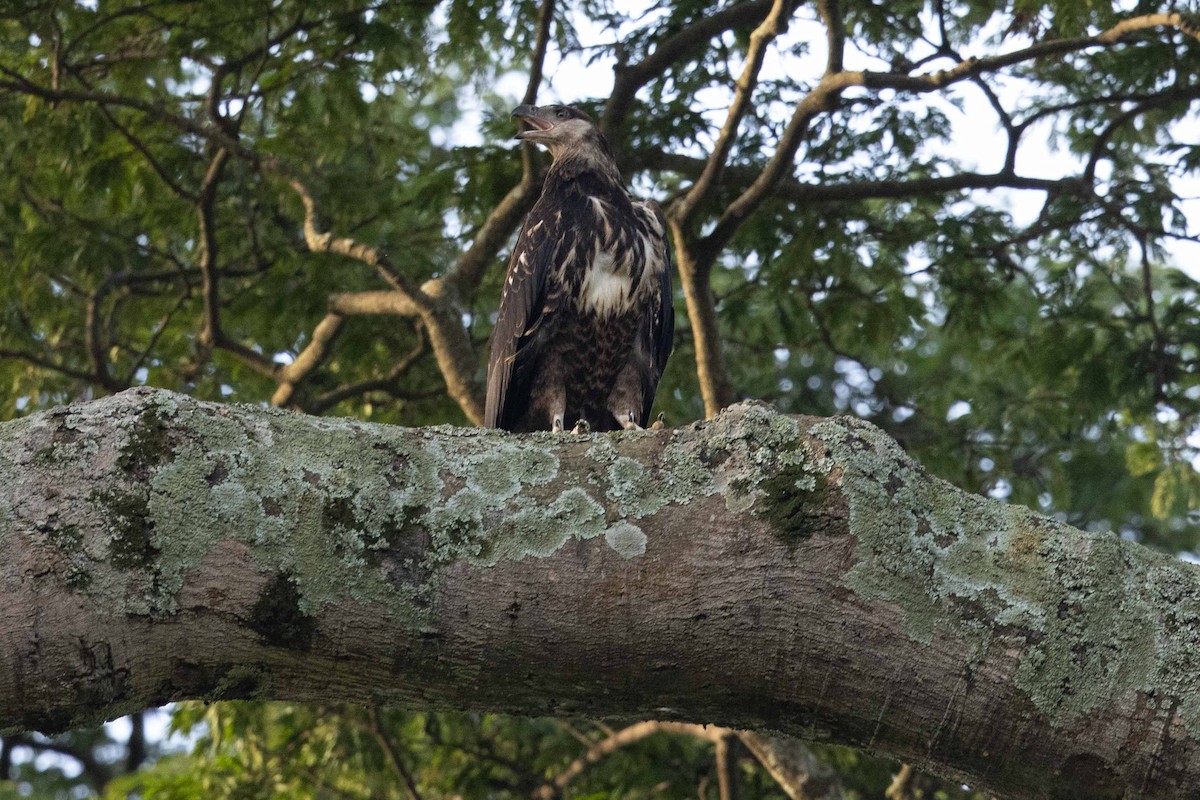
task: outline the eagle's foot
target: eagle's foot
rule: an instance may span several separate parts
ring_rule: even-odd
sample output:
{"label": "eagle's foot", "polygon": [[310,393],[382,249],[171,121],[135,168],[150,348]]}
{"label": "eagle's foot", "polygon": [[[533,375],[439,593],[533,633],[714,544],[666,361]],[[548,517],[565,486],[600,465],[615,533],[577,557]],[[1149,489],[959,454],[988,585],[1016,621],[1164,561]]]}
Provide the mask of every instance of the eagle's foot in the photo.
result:
{"label": "eagle's foot", "polygon": [[624,430],[629,431],[639,431],[644,430],[635,420],[633,412],[628,412],[625,419],[621,420],[621,424]]}
{"label": "eagle's foot", "polygon": [[555,415],[553,419],[551,432],[555,433],[560,433],[564,432],[564,427],[563,416],[561,415]]}
{"label": "eagle's foot", "polygon": [[590,424],[584,419],[579,419],[575,425],[571,432],[574,435],[582,435],[590,433]]}
{"label": "eagle's foot", "polygon": [[650,427],[651,430],[661,430],[665,428],[665,412],[660,412],[657,416],[655,422]]}

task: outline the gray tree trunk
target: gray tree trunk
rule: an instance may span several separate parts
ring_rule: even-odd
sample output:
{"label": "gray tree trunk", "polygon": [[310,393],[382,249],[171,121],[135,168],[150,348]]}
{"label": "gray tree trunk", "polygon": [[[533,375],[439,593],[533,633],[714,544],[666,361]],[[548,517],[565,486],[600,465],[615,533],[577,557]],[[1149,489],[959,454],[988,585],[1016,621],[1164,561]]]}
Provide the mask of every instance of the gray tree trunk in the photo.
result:
{"label": "gray tree trunk", "polygon": [[1109,535],[1088,535],[1020,508],[964,493],[928,475],[879,430],[852,419],[791,418],[754,404],[735,407],[709,422],[668,431],[576,437],[446,428],[408,429],[207,403],[145,389],[0,425],[0,730],[59,730],[182,698],[284,698],[698,721],[866,747],[1011,797],[1185,797],[1200,793],[1200,624],[1200,575],[1196,568]]}

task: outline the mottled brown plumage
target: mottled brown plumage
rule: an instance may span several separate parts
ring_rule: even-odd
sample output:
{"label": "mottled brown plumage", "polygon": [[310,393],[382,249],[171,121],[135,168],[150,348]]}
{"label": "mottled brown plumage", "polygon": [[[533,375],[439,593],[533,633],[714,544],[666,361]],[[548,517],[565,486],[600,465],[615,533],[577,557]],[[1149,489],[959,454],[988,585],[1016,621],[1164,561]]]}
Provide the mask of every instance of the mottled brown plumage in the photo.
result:
{"label": "mottled brown plumage", "polygon": [[655,391],[672,346],[674,317],[665,226],[657,203],[631,200],[622,185],[608,145],[585,113],[565,106],[520,106],[513,114],[529,126],[517,137],[546,145],[554,158],[541,195],[525,221],[511,257],[491,345],[485,425],[514,431],[557,430],[580,419],[598,431],[643,427],[648,423]]}

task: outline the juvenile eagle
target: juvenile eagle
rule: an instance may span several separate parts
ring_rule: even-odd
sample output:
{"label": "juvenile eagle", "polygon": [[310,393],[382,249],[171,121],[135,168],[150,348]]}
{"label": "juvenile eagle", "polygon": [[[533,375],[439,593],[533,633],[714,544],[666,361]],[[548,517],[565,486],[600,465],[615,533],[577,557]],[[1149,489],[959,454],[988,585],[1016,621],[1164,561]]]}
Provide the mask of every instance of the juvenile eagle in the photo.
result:
{"label": "juvenile eagle", "polygon": [[513,431],[564,430],[564,422],[580,422],[596,432],[646,427],[656,389],[672,346],[674,319],[669,258],[664,221],[657,203],[631,200],[624,188],[607,142],[586,114],[573,107],[520,105],[512,115],[526,124],[516,138],[545,145],[553,157],[540,197],[526,219],[509,262],[489,358],[485,425]]}

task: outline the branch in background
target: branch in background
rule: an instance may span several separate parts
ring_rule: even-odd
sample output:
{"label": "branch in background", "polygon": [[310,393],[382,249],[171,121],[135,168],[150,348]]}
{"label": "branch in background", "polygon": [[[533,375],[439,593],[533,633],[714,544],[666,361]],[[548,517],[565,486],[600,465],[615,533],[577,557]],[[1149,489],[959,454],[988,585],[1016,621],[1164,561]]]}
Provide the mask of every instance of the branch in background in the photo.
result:
{"label": "branch in background", "polygon": [[487,269],[496,261],[498,253],[536,201],[537,197],[536,177],[531,177],[527,180],[523,177],[519,183],[513,187],[491,212],[476,234],[467,250],[461,254],[448,274],[440,281],[458,298],[469,297],[474,293]]}
{"label": "branch in background", "polygon": [[369,711],[370,717],[370,730],[382,750],[389,765],[402,781],[408,800],[422,800],[410,771],[406,768],[394,743],[386,732],[379,705],[372,704]]}
{"label": "branch in background", "polygon": [[[1077,189],[1081,184],[1078,178],[1047,179],[1023,176],[1005,171],[994,173],[965,172],[943,177],[903,178],[839,182],[809,183],[790,178],[779,181],[771,191],[771,197],[798,203],[813,203],[879,199],[892,199],[976,189],[1006,188],[1052,192]],[[628,164],[634,170],[665,170],[688,176],[698,176],[707,161],[696,157],[659,151],[644,151]],[[743,191],[759,176],[760,170],[752,167],[733,165],[722,170],[720,185]]]}
{"label": "branch in background", "polygon": [[218,184],[228,162],[230,151],[222,147],[217,149],[207,169],[197,194],[198,200],[196,206],[198,231],[197,262],[202,278],[201,286],[204,312],[198,341],[203,348],[223,350],[258,373],[273,378],[277,365],[260,353],[224,335],[220,317],[220,270],[218,264],[219,246],[216,233],[216,198]]}
{"label": "branch in background", "polygon": [[127,744],[127,752],[125,762],[125,773],[135,772],[147,759],[147,745],[145,733],[145,712],[138,711],[128,716],[131,726],[129,738]]}
{"label": "branch in background", "polygon": [[[306,243],[311,251],[341,254],[375,267],[402,297],[404,305],[413,309],[426,327],[432,349],[445,383],[447,392],[473,424],[479,425],[483,419],[483,390],[476,376],[478,362],[454,293],[442,279],[433,279],[416,288],[398,271],[382,250],[344,237],[336,237],[318,230],[316,201],[311,192],[297,177],[287,179],[301,199],[305,209],[304,230]],[[280,171],[287,168],[276,162],[271,169]]]}
{"label": "branch in background", "polygon": [[697,376],[704,402],[706,418],[711,416],[734,400],[734,395],[723,360],[715,301],[711,288],[711,268],[715,259],[705,260],[697,254],[697,241],[693,232],[693,217],[700,203],[714,188],[728,155],[760,70],[766,47],[778,34],[787,3],[777,0],[752,35],[745,68],[713,154],[707,159],[695,184],[679,201],[668,209],[668,222],[676,250],[676,258],[693,334]]}
{"label": "branch in background", "polygon": [[712,152],[692,187],[667,209],[668,224],[675,244],[677,266],[682,283],[695,345],[697,375],[704,400],[706,416],[710,417],[735,399],[724,363],[716,314],[716,305],[711,288],[711,268],[716,258],[706,260],[696,252],[697,241],[693,232],[695,213],[716,186],[736,138],[741,121],[748,110],[768,46],[787,26],[787,17],[792,11],[791,0],[775,0],[766,16],[751,34],[743,70],[735,85],[734,97]]}
{"label": "branch in background", "polygon": [[[432,350],[446,385],[446,391],[457,404],[471,423],[478,426],[483,423],[484,390],[477,376],[478,361],[461,312],[451,297],[445,302],[439,303],[420,317],[426,328]],[[428,283],[423,288],[432,289]]]}
{"label": "branch in background", "polygon": [[[1165,25],[1175,26],[1195,36],[1179,14],[1149,15],[1126,20],[1098,36],[1043,43],[1004,55],[982,59],[970,59],[942,72],[916,76],[900,73],[846,72],[841,70],[841,50],[844,45],[844,30],[836,0],[818,2],[818,10],[827,28],[830,49],[826,72],[819,84],[799,102],[767,165],[726,209],[708,235],[695,242],[689,229],[673,225],[673,235],[680,248],[679,262],[693,330],[696,339],[697,371],[708,417],[734,398],[729,390],[721,356],[711,291],[688,277],[693,272],[701,274],[714,263],[740,226],[768,197],[777,195],[813,118],[835,106],[843,91],[852,86],[923,92],[932,91],[1023,61],[1100,46],[1110,46],[1134,31]],[[1079,186],[1079,179],[1051,182],[1021,179],[1005,171],[992,178],[999,185],[1021,185],[1032,188]],[[945,190],[958,184],[965,187],[983,176],[961,176],[945,179],[926,179],[923,187],[912,182],[898,183],[895,188]],[[811,192],[810,198],[822,192],[833,199],[849,199],[854,192],[847,188],[827,187]],[[859,185],[859,191],[883,190],[884,185]],[[791,181],[787,185],[794,191],[803,185]],[[701,172],[702,179],[708,168],[707,162]]]}
{"label": "branch in background", "polygon": [[[441,280],[430,281],[419,288],[398,271],[382,249],[320,230],[316,198],[294,169],[275,156],[263,156],[242,143],[230,131],[218,125],[208,125],[174,113],[160,105],[108,93],[43,87],[0,65],[0,74],[8,75],[12,80],[0,80],[0,88],[52,100],[69,100],[127,107],[142,111],[185,132],[206,138],[221,152],[241,158],[257,168],[284,178],[300,198],[304,211],[304,238],[310,251],[343,255],[375,268],[385,281],[408,299],[427,328],[431,344],[449,394],[473,424],[479,424],[483,417],[483,389],[476,377],[478,363],[453,292],[446,290]],[[205,278],[206,313],[202,341],[226,351],[256,371],[273,378],[277,367],[258,353],[221,336],[217,313],[216,268],[210,268]],[[212,201],[201,189],[198,213],[202,227],[200,259],[214,265],[216,242],[212,229]],[[501,245],[507,234],[500,235],[502,226],[497,224],[481,232],[483,245]],[[485,264],[488,259],[486,247],[470,251],[469,265]]]}
{"label": "branch in background", "polygon": [[600,129],[615,145],[620,138],[617,134],[630,110],[637,91],[654,79],[662,76],[668,68],[688,54],[707,45],[713,38],[726,31],[742,27],[762,19],[772,6],[772,0],[748,0],[699,19],[658,43],[654,50],[641,61],[633,65],[617,64],[614,70],[614,87],[600,121]]}
{"label": "branch in background", "polygon": [[[113,128],[119,132],[122,136],[145,160],[168,188],[181,198],[191,203],[197,203],[199,199],[195,193],[185,188],[174,179],[165,168],[152,154],[146,144],[121,123],[106,105],[102,104],[98,106],[101,113]],[[77,80],[84,82],[81,76],[76,75]]]}
{"label": "branch in background", "polygon": [[1129,109],[1121,113],[1099,132],[1091,149],[1088,160],[1083,172],[1083,179],[1089,184],[1093,183],[1097,166],[1103,158],[1108,145],[1119,130],[1126,125],[1148,111],[1160,108],[1178,102],[1187,102],[1200,98],[1200,84],[1175,86],[1145,98]]}
{"label": "branch in background", "polygon": [[271,399],[271,404],[282,407],[290,403],[299,384],[327,358],[344,320],[343,315],[331,311],[318,324],[311,335],[309,343],[291,363],[281,366],[275,375],[279,384]]}
{"label": "branch in background", "polygon": [[885,800],[913,800],[912,787],[915,772],[910,764],[904,763],[898,773],[885,791]]}
{"label": "branch in background", "polygon": [[[521,149],[523,166],[521,179],[489,214],[474,237],[470,246],[459,257],[442,282],[458,300],[473,295],[488,267],[494,263],[500,250],[536,201],[538,180],[540,171],[536,158],[536,148],[532,143],[522,142]],[[555,0],[544,0],[539,13],[537,36],[526,90],[522,100],[522,104],[534,104],[541,84],[555,8]]]}
{"label": "branch in background", "polygon": [[408,296],[403,293],[394,291],[366,291],[361,292],[332,295],[329,299],[329,311],[347,316],[364,315],[382,315],[419,316],[419,310]]}
{"label": "branch in background", "polygon": [[84,339],[89,368],[93,381],[109,392],[116,392],[128,388],[127,384],[115,378],[110,372],[108,354],[109,346],[104,333],[100,309],[110,292],[117,286],[125,273],[114,273],[107,276],[87,299],[85,310]]}
{"label": "branch in background", "polygon": [[736,781],[733,771],[735,758],[734,753],[737,746],[736,733],[727,730],[726,735],[717,738],[714,744],[714,754],[715,770],[717,775],[719,795],[720,800],[737,800],[738,796]]}
{"label": "branch in background", "polygon": [[385,252],[379,248],[365,244],[351,238],[334,236],[331,232],[321,230],[317,201],[309,188],[290,167],[274,157],[261,159],[260,166],[283,177],[300,199],[304,209],[303,232],[306,245],[311,252],[337,254],[359,261],[376,269],[382,278],[397,291],[405,293],[419,309],[428,306],[428,298],[401,273],[397,269]]}
{"label": "branch in background", "polygon": [[[1027,61],[1098,47],[1109,47],[1135,31],[1164,26],[1175,27],[1195,37],[1197,33],[1185,21],[1181,13],[1146,15],[1125,20],[1099,35],[1044,42],[1006,54],[984,58],[970,58],[946,70],[922,75],[865,71],[849,72],[826,72],[819,84],[798,104],[773,156],[756,180],[728,207],[713,230],[703,241],[713,260],[727,244],[739,226],[772,192],[790,167],[800,143],[811,121],[816,115],[833,107],[843,91],[853,86],[923,93],[943,89],[955,83]],[[834,18],[826,9],[832,10],[831,3],[821,3],[818,7],[828,28]]]}
{"label": "branch in background", "polygon": [[807,135],[812,120],[819,114],[832,108],[843,90],[829,80],[848,73],[842,72],[832,76],[828,74],[796,107],[776,146],[775,151],[755,180],[733,201],[728,205],[713,229],[702,241],[698,248],[698,257],[713,263],[743,222],[770,196],[778,182],[789,172],[800,145]]}
{"label": "branch in background", "polygon": [[536,800],[552,800],[562,795],[567,786],[585,770],[617,750],[659,732],[689,735],[715,743],[731,732],[724,728],[677,722],[646,721],[623,728],[593,745],[558,775],[553,781],[542,786],[531,795]]}
{"label": "branch in background", "polygon": [[0,348],[0,359],[12,359],[22,361],[37,367],[61,374],[67,377],[89,383],[93,383],[94,377],[90,372],[86,372],[58,364],[46,357],[33,353],[7,348]]}
{"label": "branch in background", "polygon": [[841,73],[843,69],[845,42],[845,25],[838,0],[818,0],[817,9],[826,30],[827,56],[825,75]]}
{"label": "branch in background", "polygon": [[302,409],[311,414],[321,414],[345,400],[373,391],[385,391],[395,397],[410,399],[416,399],[419,395],[407,395],[400,390],[399,381],[426,352],[427,344],[423,326],[418,323],[415,327],[417,341],[412,350],[395,364],[384,377],[347,384],[324,393],[311,402],[302,405]]}
{"label": "branch in background", "polygon": [[684,195],[669,205],[668,214],[683,227],[690,227],[697,208],[712,192],[728,159],[729,154],[737,137],[739,126],[750,106],[753,92],[757,85],[767,48],[772,41],[787,30],[788,24],[787,18],[792,10],[791,0],[775,0],[769,12],[751,34],[742,73],[735,83],[734,96],[717,139],[700,175]]}
{"label": "branch in background", "polygon": [[522,100],[522,104],[534,104],[543,75],[544,62],[547,51],[548,43],[555,12],[555,0],[543,0],[539,13],[537,25],[537,33],[534,52],[531,61],[530,74],[525,93]]}
{"label": "branch in background", "polygon": [[160,319],[145,346],[133,361],[124,380],[127,385],[132,385],[137,378],[137,373],[144,365],[160,338],[166,331],[171,320],[183,307],[189,298],[189,293],[185,290],[178,299],[174,307]]}
{"label": "branch in background", "polygon": [[815,756],[805,744],[797,739],[766,735],[748,731],[738,731],[737,735],[741,742],[772,776],[792,800],[843,800],[843,792],[839,775],[833,767]]}

